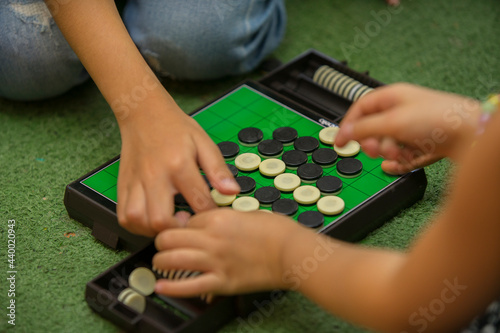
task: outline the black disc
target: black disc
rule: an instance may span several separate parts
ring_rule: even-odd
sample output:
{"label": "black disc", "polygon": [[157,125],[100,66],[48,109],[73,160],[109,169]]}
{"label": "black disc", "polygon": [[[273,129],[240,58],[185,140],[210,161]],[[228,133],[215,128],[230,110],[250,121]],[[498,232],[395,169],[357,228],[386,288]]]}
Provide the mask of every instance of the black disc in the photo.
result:
{"label": "black disc", "polygon": [[312,161],[320,165],[332,165],[337,160],[338,156],[338,155],[333,149],[327,148],[319,148],[312,153]]}
{"label": "black disc", "polygon": [[274,187],[262,187],[256,190],[254,194],[254,197],[263,205],[269,205],[276,201],[276,200],[280,199],[281,194],[279,190]]}
{"label": "black disc", "polygon": [[298,131],[291,127],[281,127],[273,131],[273,138],[283,143],[284,144],[293,142],[298,136]]}
{"label": "black disc", "polygon": [[339,174],[347,176],[355,176],[361,172],[363,167],[362,163],[360,160],[353,158],[344,158],[338,162],[336,166],[337,166],[337,170]]}
{"label": "black disc", "polygon": [[206,175],[202,175],[202,176],[204,179],[209,188],[211,189],[213,188],[209,180],[208,181],[208,177]]}
{"label": "black disc", "polygon": [[231,164],[226,164],[231,172],[233,176],[233,177],[237,177],[239,172],[240,171],[236,168],[237,167]]}
{"label": "black disc", "polygon": [[328,194],[329,193],[335,193],[339,192],[342,188],[343,184],[341,179],[337,177],[333,176],[326,176],[318,179],[316,183],[316,187],[320,190],[320,192]]}
{"label": "black disc", "polygon": [[293,216],[298,210],[298,204],[296,201],[289,199],[279,199],[272,204],[272,211],[290,216]]}
{"label": "black disc", "polygon": [[240,194],[246,194],[250,193],[255,190],[256,186],[256,182],[253,178],[246,176],[241,176],[235,178],[241,189]]}
{"label": "black disc", "polygon": [[260,129],[252,127],[248,127],[241,130],[238,134],[238,138],[242,143],[249,144],[256,144],[262,140],[263,138],[263,133]]}
{"label": "black disc", "polygon": [[224,141],[217,144],[220,150],[221,150],[222,156],[226,159],[235,157],[239,152],[240,150],[239,145],[234,142],[228,141]]}
{"label": "black disc", "polygon": [[302,180],[307,181],[314,181],[321,177],[323,173],[323,168],[320,166],[316,164],[312,163],[307,163],[298,167],[297,172],[297,174]]}
{"label": "black disc", "polygon": [[303,164],[307,163],[308,158],[306,153],[302,151],[298,150],[291,150],[283,153],[282,158],[283,162],[285,163],[287,167],[294,168],[296,168]]}
{"label": "black disc", "polygon": [[187,201],[181,193],[179,193],[174,196],[174,202],[175,206],[179,207],[180,208],[185,208],[189,207],[189,205]]}
{"label": "black disc", "polygon": [[298,222],[307,227],[312,228],[318,228],[324,225],[324,215],[317,211],[307,211],[302,213],[298,216]]}
{"label": "black disc", "polygon": [[316,138],[308,136],[298,137],[294,142],[294,145],[295,149],[303,151],[307,153],[310,153],[319,148],[319,142]]}
{"label": "black disc", "polygon": [[276,156],[282,153],[283,149],[283,145],[282,143],[278,141],[273,139],[268,139],[270,140],[265,140],[259,143],[258,148],[258,152],[263,156]]}

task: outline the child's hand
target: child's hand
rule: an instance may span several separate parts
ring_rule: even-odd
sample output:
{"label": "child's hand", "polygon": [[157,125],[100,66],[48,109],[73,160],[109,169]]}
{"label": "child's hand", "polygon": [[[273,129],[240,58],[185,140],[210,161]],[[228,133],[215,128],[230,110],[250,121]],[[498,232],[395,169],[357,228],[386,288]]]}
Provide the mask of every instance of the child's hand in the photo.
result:
{"label": "child's hand", "polygon": [[200,271],[204,273],[196,277],[175,281],[162,279],[157,282],[156,292],[176,297],[190,297],[208,293],[223,294],[243,293],[260,290],[268,290],[286,287],[283,281],[282,256],[286,241],[290,239],[292,234],[308,231],[286,217],[278,214],[262,212],[239,212],[228,209],[218,209],[198,214],[189,220],[186,228],[180,228],[165,230],[156,237],[155,244],[159,252],[153,257],[153,264],[157,269],[166,270],[172,269],[180,270]]}
{"label": "child's hand", "polygon": [[200,211],[215,207],[205,182],[199,172],[199,166],[203,169],[212,185],[222,193],[229,194],[237,193],[239,188],[224,162],[219,149],[195,121],[183,113],[155,76],[131,38],[113,1],[94,0],[90,1],[69,1],[52,13],[60,29],[113,110],[119,123],[122,141],[122,147],[118,186],[118,198],[117,213],[120,224],[132,232],[152,237],[167,227],[176,225],[173,215],[174,195],[180,191],[195,211]]}
{"label": "child's hand", "polygon": [[472,142],[477,127],[480,107],[479,102],[460,96],[436,91],[407,84],[397,84],[377,89],[353,104],[340,126],[340,130],[334,142],[338,145],[343,145],[350,140],[356,140],[360,142],[365,152],[372,157],[381,156],[385,158],[382,167],[386,172],[394,174],[401,174],[430,164],[445,156],[457,159],[463,149],[469,147]]}
{"label": "child's hand", "polygon": [[[218,148],[198,124],[190,117],[184,114],[175,103],[160,102],[155,104],[148,100],[144,104],[149,104],[145,110],[129,115],[127,119],[121,120],[122,149],[118,185],[118,200],[117,213],[120,224],[131,232],[152,237],[165,228],[177,226],[177,220],[173,218],[174,210],[174,195],[179,192],[183,194],[193,210],[198,212],[216,207],[210,195],[209,188],[200,173],[200,167],[204,170],[213,187],[226,194],[234,194],[239,192],[239,187],[226,165]],[[174,109],[166,111],[165,107],[173,105]]]}
{"label": "child's hand", "polygon": [[392,6],[398,6],[400,3],[400,1],[398,0],[386,0],[386,3]]}

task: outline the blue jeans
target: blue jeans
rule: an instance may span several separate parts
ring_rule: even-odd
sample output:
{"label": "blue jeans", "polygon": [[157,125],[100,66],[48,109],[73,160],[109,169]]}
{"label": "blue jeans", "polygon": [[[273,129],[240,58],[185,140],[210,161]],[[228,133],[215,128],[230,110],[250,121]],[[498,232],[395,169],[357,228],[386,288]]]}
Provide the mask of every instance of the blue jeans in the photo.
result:
{"label": "blue jeans", "polygon": [[[123,19],[132,38],[150,66],[161,76],[170,76],[178,79],[205,80],[244,73],[252,70],[271,52],[275,49],[283,38],[286,23],[285,0],[128,0],[124,8]],[[37,100],[56,96],[85,81],[89,77],[80,62],[63,37],[42,0],[11,0],[2,2],[0,10],[0,97],[18,100]],[[65,1],[54,0],[54,5],[64,5]]]}

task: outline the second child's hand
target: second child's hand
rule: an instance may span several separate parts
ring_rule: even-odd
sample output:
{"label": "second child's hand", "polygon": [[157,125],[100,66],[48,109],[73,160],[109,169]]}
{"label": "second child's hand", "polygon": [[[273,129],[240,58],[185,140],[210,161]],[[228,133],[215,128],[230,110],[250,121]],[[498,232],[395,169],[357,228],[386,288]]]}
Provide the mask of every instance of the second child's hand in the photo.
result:
{"label": "second child's hand", "polygon": [[360,142],[365,152],[372,157],[382,156],[385,160],[382,164],[382,168],[387,172],[393,174],[401,174],[430,164],[444,157],[449,157],[457,161],[471,144],[474,138],[480,112],[479,102],[462,96],[432,90],[408,84],[396,84],[378,88],[354,103],[340,125],[340,129],[335,142],[339,146],[345,145],[349,140],[355,140]]}

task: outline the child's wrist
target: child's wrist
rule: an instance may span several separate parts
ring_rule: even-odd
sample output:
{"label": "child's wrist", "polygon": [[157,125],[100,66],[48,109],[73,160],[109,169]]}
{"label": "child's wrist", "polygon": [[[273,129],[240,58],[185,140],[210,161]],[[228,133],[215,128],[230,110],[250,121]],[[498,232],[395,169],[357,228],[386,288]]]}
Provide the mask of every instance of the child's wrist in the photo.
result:
{"label": "child's wrist", "polygon": [[500,107],[500,95],[496,94],[491,94],[481,105],[481,109],[476,129],[475,134],[476,139],[472,143],[471,147],[475,146],[477,141],[477,137],[481,135],[485,130],[489,122],[493,115]]}
{"label": "child's wrist", "polygon": [[488,97],[486,101],[481,104],[481,112],[480,116],[477,130],[475,135],[479,135],[483,133],[489,121],[492,117],[495,112],[500,108],[500,95],[494,94]]}

